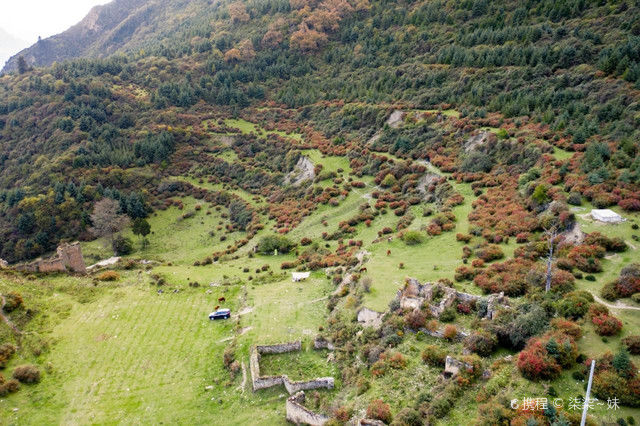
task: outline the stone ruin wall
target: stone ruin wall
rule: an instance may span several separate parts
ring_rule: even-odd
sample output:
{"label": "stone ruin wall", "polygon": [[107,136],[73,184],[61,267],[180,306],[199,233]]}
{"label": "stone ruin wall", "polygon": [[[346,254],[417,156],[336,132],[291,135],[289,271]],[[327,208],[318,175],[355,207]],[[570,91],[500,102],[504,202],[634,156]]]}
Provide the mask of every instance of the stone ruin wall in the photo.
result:
{"label": "stone ruin wall", "polygon": [[250,350],[250,371],[252,379],[252,386],[254,391],[279,385],[283,385],[290,394],[303,390],[323,388],[334,389],[334,379],[330,377],[317,378],[305,381],[291,381],[286,374],[275,376],[262,376],[260,370],[260,358],[261,354],[277,354],[298,351],[302,349],[301,341],[290,342],[272,345],[260,345],[252,346]]}
{"label": "stone ruin wall", "polygon": [[400,301],[400,306],[404,309],[419,309],[423,303],[432,301],[433,295],[433,289],[437,286],[443,290],[444,294],[441,301],[437,305],[429,304],[429,308],[433,316],[438,317],[447,308],[451,306],[457,301],[465,303],[483,300],[487,300],[487,313],[484,318],[492,319],[496,309],[501,305],[508,304],[508,300],[503,293],[497,294],[492,294],[486,297],[460,292],[453,288],[442,285],[431,283],[420,284],[416,279],[411,278],[407,282],[406,287],[398,291],[396,297]]}
{"label": "stone ruin wall", "polygon": [[301,391],[289,397],[286,402],[286,420],[295,424],[305,424],[313,426],[321,426],[329,421],[329,417],[312,411],[303,406],[305,399],[305,394]]}
{"label": "stone ruin wall", "polygon": [[26,272],[40,272],[44,273],[61,272],[73,272],[82,274],[86,274],[86,266],[83,257],[80,244],[76,242],[71,244],[61,244],[58,248],[54,257],[46,259],[41,259],[25,264],[17,265],[15,269]]}

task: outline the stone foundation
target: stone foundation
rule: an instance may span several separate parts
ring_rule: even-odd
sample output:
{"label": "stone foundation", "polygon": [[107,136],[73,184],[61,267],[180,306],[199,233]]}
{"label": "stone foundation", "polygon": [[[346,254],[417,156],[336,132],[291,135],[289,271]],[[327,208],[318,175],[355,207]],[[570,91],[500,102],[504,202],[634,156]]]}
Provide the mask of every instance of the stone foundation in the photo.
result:
{"label": "stone foundation", "polygon": [[[483,300],[487,301],[487,312],[483,318],[492,319],[495,312],[499,306],[508,304],[508,300],[503,293],[497,294],[492,294],[486,297],[479,296],[461,292],[449,287],[436,283],[429,283],[421,284],[415,279],[408,279],[404,288],[398,291],[396,297],[399,301],[402,309],[420,309],[423,305],[427,305],[431,313],[435,317],[439,317],[444,310],[452,306],[457,302],[465,303],[476,302]],[[444,293],[441,300],[436,304],[431,303],[433,299],[433,293],[437,287]]]}
{"label": "stone foundation", "polygon": [[286,402],[286,419],[291,422],[297,425],[301,424],[305,424],[313,426],[321,426],[328,422],[329,418],[327,416],[313,412],[304,407],[303,405],[305,401],[305,395],[303,391],[301,391],[289,397]]}
{"label": "stone foundation", "polygon": [[43,273],[60,272],[72,272],[82,274],[86,274],[86,269],[79,241],[71,244],[62,244],[57,248],[55,256],[47,259],[38,259],[31,263],[17,265],[14,269],[27,272],[39,272]]}
{"label": "stone foundation", "polygon": [[280,385],[283,385],[289,394],[305,390],[323,388],[330,389],[334,389],[334,379],[330,377],[317,378],[306,381],[291,381],[286,374],[275,376],[262,376],[260,370],[260,360],[261,354],[277,354],[297,351],[301,350],[302,346],[300,341],[271,345],[260,345],[252,346],[250,350],[250,371],[252,379],[252,386],[254,391]]}

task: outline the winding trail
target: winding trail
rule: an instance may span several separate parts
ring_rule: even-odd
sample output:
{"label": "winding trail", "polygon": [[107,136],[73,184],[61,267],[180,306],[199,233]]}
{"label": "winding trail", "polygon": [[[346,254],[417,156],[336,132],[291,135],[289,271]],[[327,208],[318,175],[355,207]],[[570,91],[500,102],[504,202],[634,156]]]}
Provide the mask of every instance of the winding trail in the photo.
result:
{"label": "winding trail", "polygon": [[593,296],[595,301],[604,305],[611,309],[632,310],[640,310],[640,307],[636,307],[627,305],[622,302],[618,301],[613,304],[607,302],[602,299],[598,296],[592,293]]}
{"label": "winding trail", "polygon": [[241,389],[241,393],[245,392],[246,383],[247,379],[246,367],[244,362],[243,360],[241,365],[242,367],[242,381],[238,388],[240,391]]}
{"label": "winding trail", "polygon": [[22,333],[11,321],[4,313],[4,308],[6,304],[6,300],[4,296],[5,295],[0,295],[0,316],[9,327],[13,330],[16,335],[21,335]]}

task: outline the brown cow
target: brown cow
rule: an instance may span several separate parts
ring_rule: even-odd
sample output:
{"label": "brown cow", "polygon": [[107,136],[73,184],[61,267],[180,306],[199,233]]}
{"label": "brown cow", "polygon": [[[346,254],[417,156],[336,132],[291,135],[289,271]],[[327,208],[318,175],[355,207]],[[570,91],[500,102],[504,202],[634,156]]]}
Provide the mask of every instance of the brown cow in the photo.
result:
{"label": "brown cow", "polygon": [[219,299],[218,297],[218,302],[222,302],[221,303],[226,301],[226,298],[224,297],[220,297]]}
{"label": "brown cow", "polygon": [[220,305],[218,305],[214,307],[214,311],[217,311],[220,307]]}
{"label": "brown cow", "polygon": [[387,256],[390,256],[391,254],[391,250],[387,250]]}
{"label": "brown cow", "polygon": [[361,267],[359,271],[360,272],[367,272],[367,268],[365,267]]}

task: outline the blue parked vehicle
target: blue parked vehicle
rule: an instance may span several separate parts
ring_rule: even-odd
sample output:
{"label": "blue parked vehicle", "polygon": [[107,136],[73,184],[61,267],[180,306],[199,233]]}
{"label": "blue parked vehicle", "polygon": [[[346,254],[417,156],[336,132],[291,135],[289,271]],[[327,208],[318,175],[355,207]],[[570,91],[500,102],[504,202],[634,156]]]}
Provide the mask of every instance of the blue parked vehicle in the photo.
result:
{"label": "blue parked vehicle", "polygon": [[231,315],[231,313],[230,309],[220,309],[216,311],[209,314],[209,319],[211,320],[224,319],[229,319]]}

